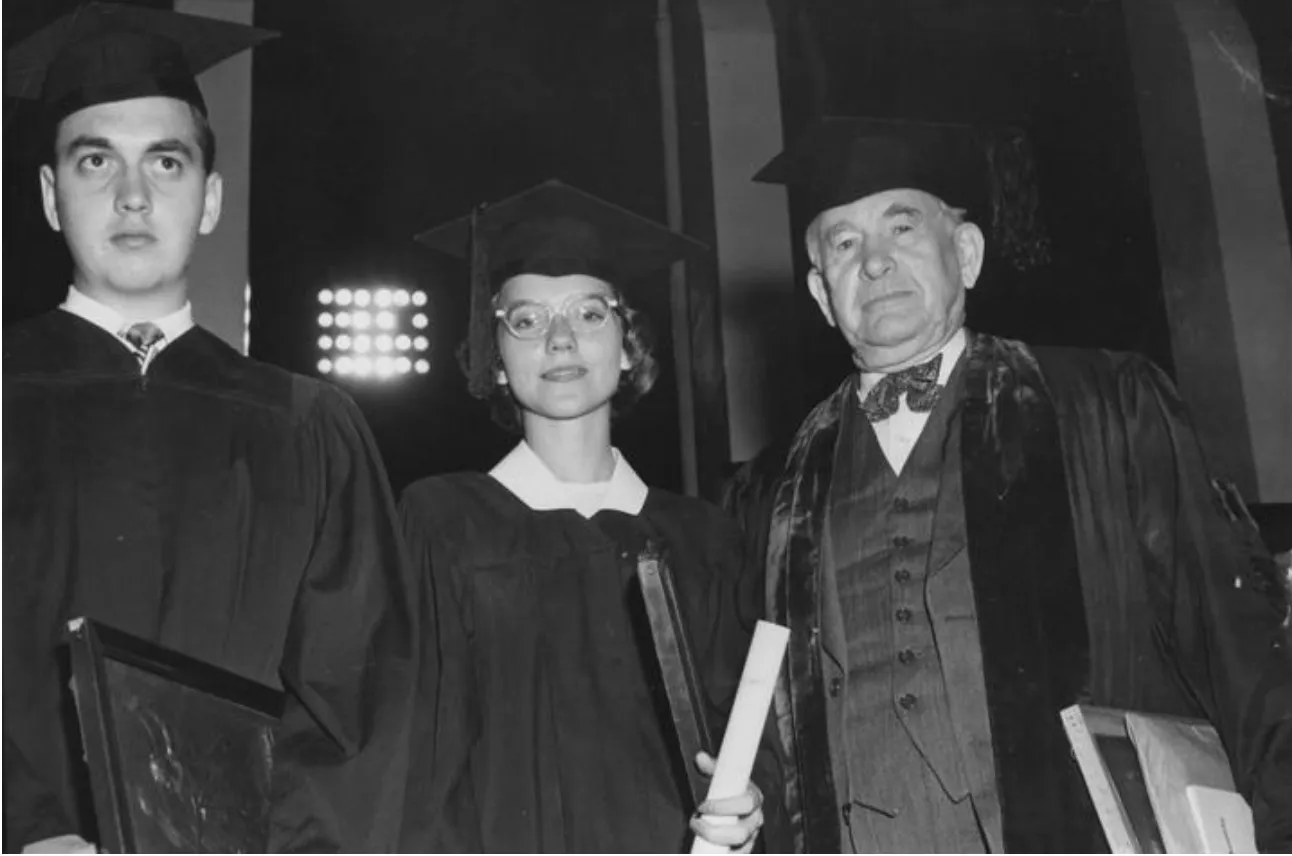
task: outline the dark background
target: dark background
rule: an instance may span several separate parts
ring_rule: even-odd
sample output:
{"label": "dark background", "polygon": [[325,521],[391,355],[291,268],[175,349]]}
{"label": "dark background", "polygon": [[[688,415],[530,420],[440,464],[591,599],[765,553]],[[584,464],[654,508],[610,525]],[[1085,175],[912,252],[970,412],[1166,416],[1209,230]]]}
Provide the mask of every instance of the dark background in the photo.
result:
{"label": "dark background", "polygon": [[[466,331],[465,269],[412,243],[414,233],[554,176],[658,220],[666,219],[653,0],[317,0],[295,3],[268,1],[256,5],[256,23],[284,34],[255,53],[251,208],[252,356],[302,372],[314,372],[318,289],[385,284],[424,288],[430,295],[432,373],[379,386],[348,384],[374,429],[396,489],[422,474],[490,467],[514,441],[490,424],[485,406],[468,398],[452,352]],[[1036,151],[1043,215],[1053,242],[1051,264],[1023,274],[993,258],[968,304],[974,328],[1044,343],[1093,345],[1139,350],[1171,369],[1170,346],[1121,7],[1117,0],[960,0],[772,0],[780,41],[783,114],[790,137],[816,115],[830,113],[1014,124],[1027,129]],[[4,121],[4,320],[7,324],[59,304],[70,278],[66,253],[41,216],[26,110],[6,101]],[[631,296],[656,321],[664,370],[660,385],[618,429],[615,440],[649,483],[677,489],[681,480],[666,280],[636,285]],[[1292,13],[1286,0],[1238,1],[1258,42],[1287,211],[1292,211]],[[791,319],[799,385],[784,392],[784,406],[801,415],[849,370],[850,363],[803,290],[796,288]],[[6,47],[75,4],[64,0],[8,0],[3,7]]]}

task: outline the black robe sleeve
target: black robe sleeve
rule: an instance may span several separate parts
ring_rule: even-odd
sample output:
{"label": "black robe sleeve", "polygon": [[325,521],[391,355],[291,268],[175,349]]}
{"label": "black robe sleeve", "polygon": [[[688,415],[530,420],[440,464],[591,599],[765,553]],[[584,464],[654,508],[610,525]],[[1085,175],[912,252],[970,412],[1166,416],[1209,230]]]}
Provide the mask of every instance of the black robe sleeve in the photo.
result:
{"label": "black robe sleeve", "polygon": [[[703,528],[709,532],[707,566],[713,570],[709,583],[710,593],[704,609],[690,616],[691,633],[702,638],[697,648],[706,653],[708,661],[703,668],[718,729],[711,752],[716,756],[733,705],[757,621],[764,618],[761,576],[754,566],[760,554],[751,549],[738,526],[732,526],[729,520],[716,520]],[[764,822],[756,850],[769,853],[792,852],[793,843],[783,798],[783,764],[774,727],[774,717],[768,713],[751,778],[762,794]]]}
{"label": "black robe sleeve", "polygon": [[407,800],[400,849],[405,852],[482,852],[483,846],[471,767],[472,750],[481,737],[481,721],[467,624],[470,616],[462,610],[461,581],[453,575],[454,566],[442,552],[449,539],[435,524],[454,503],[451,494],[437,495],[431,483],[421,483],[407,490],[400,499],[400,518],[419,587],[416,601],[423,616],[421,646],[422,671],[417,688],[417,718],[413,734]]}
{"label": "black robe sleeve", "polygon": [[1145,360],[1133,359],[1121,368],[1118,390],[1129,433],[1131,507],[1139,537],[1160,644],[1219,733],[1229,755],[1237,787],[1253,806],[1258,846],[1263,850],[1292,848],[1292,664],[1286,604],[1272,559],[1247,528],[1227,514],[1218,487],[1212,480],[1183,404],[1163,372]]}
{"label": "black robe sleeve", "polygon": [[315,491],[319,529],[293,609],[280,671],[289,697],[275,748],[275,805],[270,844],[272,851],[331,850],[345,852],[380,852],[396,850],[405,792],[416,661],[417,628],[410,571],[397,526],[394,506],[374,441],[354,402],[333,388],[314,386],[314,413],[307,421],[301,446],[315,457],[300,462],[320,479]]}

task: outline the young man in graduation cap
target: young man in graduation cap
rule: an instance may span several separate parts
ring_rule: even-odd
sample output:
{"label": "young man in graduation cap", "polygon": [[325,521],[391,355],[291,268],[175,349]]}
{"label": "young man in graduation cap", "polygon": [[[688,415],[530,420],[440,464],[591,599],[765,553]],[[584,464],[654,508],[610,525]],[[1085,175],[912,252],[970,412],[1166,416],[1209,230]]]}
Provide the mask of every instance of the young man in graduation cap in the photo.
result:
{"label": "young man in graduation cap", "polygon": [[354,403],[335,387],[245,358],[193,323],[186,272],[196,238],[214,229],[220,214],[221,178],[214,170],[214,140],[194,74],[270,35],[252,28],[169,12],[90,3],[16,46],[6,57],[6,92],[40,102],[50,134],[50,161],[39,170],[46,217],[66,238],[74,268],[66,302],[57,310],[6,330],[4,361],[4,707],[6,844],[71,847],[96,837],[61,640],[66,620],[83,615],[285,691],[288,704],[276,740],[271,848],[361,851],[392,849],[400,822],[415,665],[415,617],[390,492],[371,435]]}
{"label": "young man in graduation cap", "polygon": [[[776,830],[777,800],[763,804],[758,790],[697,806],[687,786],[697,758],[680,757],[677,746],[709,746],[719,734],[676,740],[636,574],[639,553],[653,540],[671,564],[705,700],[721,709],[732,701],[756,616],[738,609],[743,552],[739,531],[717,507],[646,485],[611,441],[612,419],[649,390],[658,372],[643,318],[629,303],[643,276],[666,270],[674,260],[702,257],[708,249],[667,228],[559,181],[550,181],[419,236],[419,240],[450,255],[472,259],[471,324],[465,366],[471,393],[492,403],[495,420],[523,437],[491,471],[429,477],[408,486],[400,504],[412,556],[421,563],[435,634],[426,633],[422,662],[439,664],[423,683],[404,844],[406,850],[459,852],[680,852],[689,829],[712,843],[750,852],[766,817]],[[763,768],[761,785],[774,796],[780,789],[774,768]]]}
{"label": "young man in graduation cap", "polygon": [[[1035,347],[965,329],[965,292],[977,283],[987,241],[975,218],[1019,225],[1033,200],[994,197],[1015,211],[989,208],[1008,137],[955,126],[827,118],[761,171],[757,180],[787,184],[807,212],[808,287],[825,318],[849,343],[858,370],[810,414],[790,443],[769,450],[739,473],[729,495],[762,562],[769,617],[794,630],[776,710],[786,757],[791,820],[805,852],[1083,852],[1107,848],[1060,724],[1059,710],[1076,702],[1205,717],[1215,724],[1230,755],[1235,782],[1254,807],[1258,838],[1267,847],[1292,844],[1292,685],[1286,603],[1270,560],[1250,531],[1225,515],[1181,401],[1164,373],[1140,356],[1102,351]],[[1003,237],[1015,247],[1026,246],[1018,230]]]}

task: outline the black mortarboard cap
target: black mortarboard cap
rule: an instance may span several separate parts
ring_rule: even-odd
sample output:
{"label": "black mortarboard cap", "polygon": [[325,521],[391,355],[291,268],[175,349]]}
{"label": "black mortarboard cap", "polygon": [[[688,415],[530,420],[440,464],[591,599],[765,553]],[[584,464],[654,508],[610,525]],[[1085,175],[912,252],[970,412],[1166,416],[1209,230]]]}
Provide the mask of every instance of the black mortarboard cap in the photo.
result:
{"label": "black mortarboard cap", "polygon": [[492,294],[510,277],[524,273],[558,276],[586,273],[620,287],[680,260],[703,258],[710,252],[705,245],[652,220],[554,179],[499,202],[478,207],[471,214],[416,235],[418,242],[456,258],[469,259],[471,270],[471,326],[469,332],[468,375],[472,393],[484,398],[492,382],[485,359],[493,327]]}
{"label": "black mortarboard cap", "polygon": [[901,188],[923,190],[968,213],[999,241],[1004,255],[1020,269],[1044,263],[1049,247],[1039,220],[1039,203],[1033,158],[1024,133],[1014,128],[978,128],[967,125],[910,120],[827,116],[814,123],[753,177],[758,182],[788,185],[811,218],[821,212],[880,192]]}
{"label": "black mortarboard cap", "polygon": [[205,113],[207,109],[194,77],[224,59],[277,35],[273,32],[226,21],[168,11],[111,3],[92,2],[82,5],[28,37],[5,53],[5,95],[42,102],[50,121],[57,121],[80,109],[97,104],[149,96],[167,96],[186,101]]}

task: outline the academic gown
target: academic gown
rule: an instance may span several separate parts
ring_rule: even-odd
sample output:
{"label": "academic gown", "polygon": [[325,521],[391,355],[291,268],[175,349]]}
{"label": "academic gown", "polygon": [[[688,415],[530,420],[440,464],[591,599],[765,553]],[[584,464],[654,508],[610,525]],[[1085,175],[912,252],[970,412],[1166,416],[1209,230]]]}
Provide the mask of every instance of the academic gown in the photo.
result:
{"label": "academic gown", "polygon": [[[1207,468],[1184,406],[1164,373],[1139,356],[1105,351],[1032,346],[973,333],[965,357],[959,437],[964,530],[959,539],[935,538],[929,567],[945,566],[962,549],[968,557],[978,645],[968,642],[961,614],[942,612],[938,649],[951,694],[968,700],[974,671],[982,675],[988,722],[962,717],[971,774],[992,782],[999,796],[1004,852],[1094,852],[1106,845],[1057,713],[1066,705],[1081,703],[1210,719],[1226,748],[1237,788],[1252,805],[1259,848],[1282,851],[1292,848],[1292,664],[1288,601],[1268,553],[1225,502]],[[749,463],[732,481],[727,500],[747,532],[771,620],[789,625],[792,635],[775,702],[785,768],[786,808],[800,852],[840,852],[842,783],[834,781],[827,715],[829,672],[821,651],[842,650],[847,638],[824,607],[825,568],[820,559],[842,408],[857,406],[851,378],[809,415],[790,444],[775,445]]]}
{"label": "academic gown", "polygon": [[416,630],[408,574],[389,490],[374,443],[355,404],[336,387],[245,358],[201,328],[191,328],[160,352],[142,375],[133,355],[107,332],[68,312],[56,311],[6,330],[4,344],[4,753],[6,843],[14,846],[71,831],[96,840],[68,681],[64,629],[67,619],[83,615],[287,692],[285,716],[276,739],[272,848],[379,850],[393,847],[400,820],[414,679]]}
{"label": "academic gown", "polygon": [[667,550],[713,717],[730,704],[748,646],[758,592],[736,590],[742,551],[735,529],[713,506],[652,488],[639,515],[604,509],[588,520],[573,510],[534,511],[489,475],[465,473],[423,480],[408,488],[400,504],[413,562],[421,568],[435,635],[426,632],[425,661],[439,659],[439,671],[424,682],[404,845],[404,850],[454,852],[680,852],[688,837],[687,824],[692,806],[635,574],[637,556],[650,537]]}

